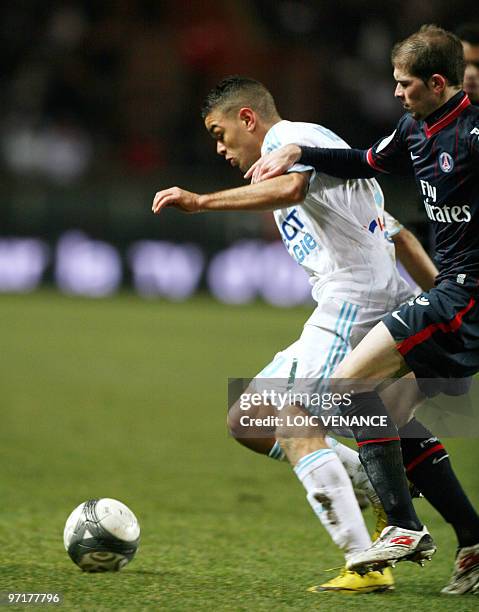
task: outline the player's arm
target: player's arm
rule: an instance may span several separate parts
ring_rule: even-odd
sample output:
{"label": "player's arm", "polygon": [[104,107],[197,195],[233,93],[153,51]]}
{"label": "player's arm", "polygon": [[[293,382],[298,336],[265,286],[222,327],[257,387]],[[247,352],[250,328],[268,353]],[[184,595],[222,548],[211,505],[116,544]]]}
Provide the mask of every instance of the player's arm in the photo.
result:
{"label": "player's arm", "polygon": [[368,161],[368,150],[352,149],[336,149],[302,146],[295,144],[288,144],[261,157],[248,171],[245,175],[246,179],[250,178],[255,183],[284,173],[296,163],[314,167],[320,172],[341,178],[370,178],[376,175],[378,171],[372,167]]}
{"label": "player's arm", "polygon": [[395,130],[388,136],[380,140],[369,149],[329,148],[312,147],[295,144],[289,144],[262,157],[249,169],[245,176],[255,182],[269,178],[283,173],[295,163],[300,163],[314,168],[318,171],[336,177],[348,179],[370,178],[379,173],[387,173],[406,174],[411,170],[407,139],[408,125],[411,120],[410,115],[405,115],[400,120]]}
{"label": "player's arm", "polygon": [[433,287],[438,271],[435,265],[419,241],[412,232],[403,227],[390,238],[395,245],[396,256],[404,267],[410,276],[423,291],[427,291]]}
{"label": "player's arm", "polygon": [[177,187],[173,187],[156,193],[153,202],[152,209],[155,214],[159,214],[165,207],[174,207],[184,212],[193,213],[224,210],[228,211],[266,211],[273,210],[303,201],[307,191],[310,172],[292,172],[257,184],[253,184],[237,188],[206,194],[199,194],[190,192]]}

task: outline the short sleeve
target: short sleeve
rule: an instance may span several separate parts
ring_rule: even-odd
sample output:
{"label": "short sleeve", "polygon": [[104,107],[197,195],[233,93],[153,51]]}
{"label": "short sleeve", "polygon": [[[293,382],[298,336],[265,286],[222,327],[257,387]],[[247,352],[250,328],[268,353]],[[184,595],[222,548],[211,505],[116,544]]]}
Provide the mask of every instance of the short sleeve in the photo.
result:
{"label": "short sleeve", "polygon": [[[301,134],[301,130],[292,128],[295,124],[285,121],[281,121],[268,131],[262,146],[262,155],[280,148],[288,144],[307,145],[311,144],[310,140]],[[313,178],[316,172],[312,166],[299,163],[295,163],[287,172],[312,172],[311,179]]]}
{"label": "short sleeve", "polygon": [[402,230],[404,226],[396,219],[389,213],[384,209],[384,216],[385,234],[387,239],[389,240],[396,235]]}

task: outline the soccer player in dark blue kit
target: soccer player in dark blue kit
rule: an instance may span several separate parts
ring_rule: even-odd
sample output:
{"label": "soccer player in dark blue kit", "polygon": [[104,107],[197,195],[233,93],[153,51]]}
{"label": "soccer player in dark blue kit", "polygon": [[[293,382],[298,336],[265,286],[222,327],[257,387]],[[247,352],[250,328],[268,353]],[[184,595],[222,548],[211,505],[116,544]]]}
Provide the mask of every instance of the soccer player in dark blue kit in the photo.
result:
{"label": "soccer player in dark blue kit", "polygon": [[[386,316],[343,361],[334,373],[336,379],[362,379],[349,414],[358,416],[379,415],[389,417],[376,389],[385,380],[413,371],[417,379],[438,378],[438,386],[448,379],[466,379],[479,371],[479,109],[473,106],[463,90],[464,58],[461,42],[456,36],[434,25],[427,25],[394,47],[391,56],[396,84],[395,94],[407,112],[400,120],[394,132],[367,150],[307,148],[289,145],[262,158],[246,173],[254,182],[281,174],[299,160],[327,174],[344,178],[370,177],[382,173],[413,173],[423,201],[427,217],[433,228],[439,274],[434,287]],[[417,516],[411,501],[401,459],[401,447],[396,427],[389,418],[387,432],[365,426],[352,428],[359,447],[361,459],[388,515],[388,526],[371,548],[351,559],[347,568],[361,571],[380,568],[404,560],[422,561],[433,554],[435,546],[430,535]],[[445,477],[453,490],[448,491],[451,511],[460,512],[461,528],[455,528],[459,543],[454,573],[449,584],[442,592],[446,594],[479,593],[479,518],[457,481],[451,479],[449,459],[429,465],[430,482],[439,489]],[[403,442],[403,452],[417,453],[412,438]],[[349,386],[354,389],[356,384],[349,380]]]}

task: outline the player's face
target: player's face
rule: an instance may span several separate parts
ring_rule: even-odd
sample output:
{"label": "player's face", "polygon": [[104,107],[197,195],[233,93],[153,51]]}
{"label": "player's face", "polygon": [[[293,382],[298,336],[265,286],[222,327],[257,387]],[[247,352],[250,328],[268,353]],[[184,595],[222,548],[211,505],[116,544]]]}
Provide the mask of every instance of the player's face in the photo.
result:
{"label": "player's face", "polygon": [[479,45],[472,45],[469,43],[463,41],[464,56],[466,64],[463,86],[464,91],[468,94],[471,100],[475,104],[479,104]]}
{"label": "player's face", "polygon": [[239,167],[242,172],[246,172],[255,161],[260,157],[261,151],[261,142],[258,138],[256,132],[251,130],[250,124],[242,118],[236,113],[226,114],[218,110],[213,110],[205,119],[205,125],[210,134],[216,140],[216,149],[218,154],[223,156],[232,166]]}
{"label": "player's face", "polygon": [[425,118],[440,106],[437,95],[433,91],[421,78],[410,75],[406,70],[395,66],[394,73],[394,78],[397,82],[394,96],[399,99],[405,108],[415,119],[419,120]]}

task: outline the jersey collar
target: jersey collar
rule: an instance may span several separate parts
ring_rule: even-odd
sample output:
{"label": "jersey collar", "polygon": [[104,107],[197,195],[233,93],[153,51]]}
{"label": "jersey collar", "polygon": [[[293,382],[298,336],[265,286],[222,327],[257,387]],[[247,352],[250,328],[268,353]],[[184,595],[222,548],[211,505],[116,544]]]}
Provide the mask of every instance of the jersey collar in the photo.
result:
{"label": "jersey collar", "polygon": [[454,96],[445,104],[438,109],[424,120],[424,131],[427,137],[428,138],[441,130],[457,118],[465,108],[472,104],[468,96],[465,92],[461,91]]}

